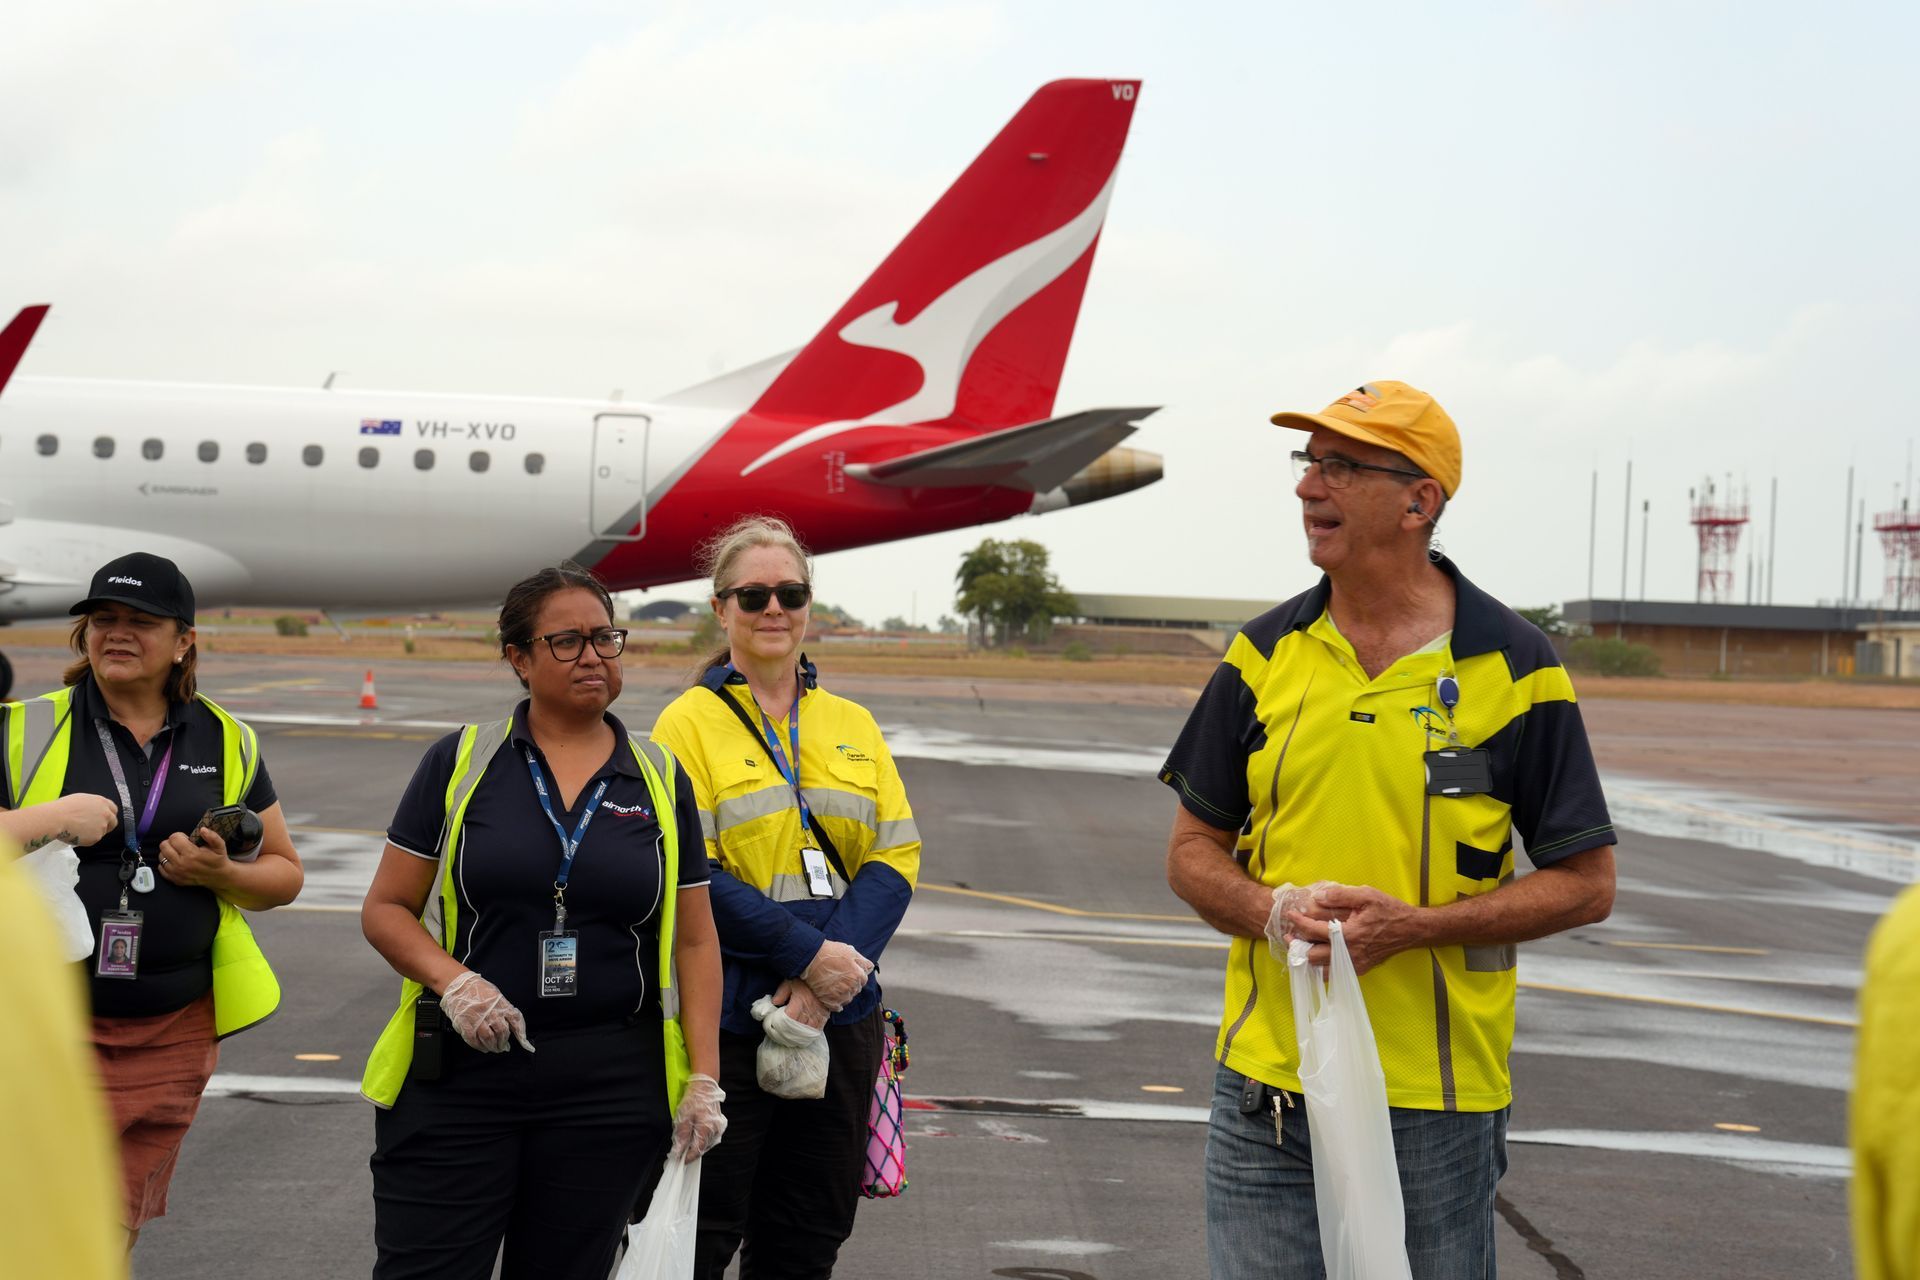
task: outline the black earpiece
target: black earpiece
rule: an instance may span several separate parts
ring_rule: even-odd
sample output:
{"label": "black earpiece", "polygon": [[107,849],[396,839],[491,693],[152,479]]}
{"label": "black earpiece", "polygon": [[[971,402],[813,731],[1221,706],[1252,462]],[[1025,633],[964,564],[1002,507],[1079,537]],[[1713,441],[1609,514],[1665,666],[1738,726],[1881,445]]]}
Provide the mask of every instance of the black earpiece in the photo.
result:
{"label": "black earpiece", "polygon": [[1414,502],[1408,509],[1408,514],[1416,514],[1425,515],[1422,505],[1418,502]]}

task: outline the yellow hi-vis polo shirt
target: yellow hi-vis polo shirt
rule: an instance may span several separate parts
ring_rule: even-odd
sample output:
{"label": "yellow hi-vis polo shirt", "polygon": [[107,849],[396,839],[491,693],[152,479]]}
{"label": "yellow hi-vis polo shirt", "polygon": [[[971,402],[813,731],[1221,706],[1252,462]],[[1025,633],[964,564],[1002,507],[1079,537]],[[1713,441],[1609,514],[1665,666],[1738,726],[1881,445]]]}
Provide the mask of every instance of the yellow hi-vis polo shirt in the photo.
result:
{"label": "yellow hi-vis polo shirt", "polygon": [[[1447,644],[1403,657],[1371,680],[1327,614],[1328,581],[1245,625],[1188,719],[1160,775],[1194,816],[1215,829],[1240,830],[1235,856],[1255,879],[1270,887],[1327,880],[1374,887],[1416,906],[1441,905],[1494,890],[1514,877],[1512,833],[1517,832],[1536,868],[1616,841],[1569,678],[1544,634],[1440,561],[1457,588],[1455,625]],[[1361,977],[1391,1106],[1486,1112],[1508,1106],[1516,981],[1514,946],[1428,947],[1399,954]],[[1231,1069],[1278,1087],[1300,1088],[1287,968],[1262,939],[1235,938],[1231,945],[1216,1058]],[[1429,796],[1423,753],[1446,744],[1438,680],[1450,673],[1460,686],[1453,724],[1463,745],[1491,753],[1492,791],[1478,796]]]}

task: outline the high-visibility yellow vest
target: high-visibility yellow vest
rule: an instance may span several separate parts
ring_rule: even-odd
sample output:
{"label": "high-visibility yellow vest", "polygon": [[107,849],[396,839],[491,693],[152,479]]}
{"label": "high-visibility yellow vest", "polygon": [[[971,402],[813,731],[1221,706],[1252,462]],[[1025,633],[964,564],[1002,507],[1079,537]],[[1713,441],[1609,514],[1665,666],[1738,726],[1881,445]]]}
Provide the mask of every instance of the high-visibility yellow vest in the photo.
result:
{"label": "high-visibility yellow vest", "polygon": [[[71,759],[73,687],[10,705],[5,746],[12,809],[60,799]],[[260,1023],[277,1009],[282,992],[241,911],[220,897],[218,923],[211,954],[216,1034],[221,1039]],[[217,717],[223,729],[222,778],[223,805],[241,804],[260,767],[257,733],[203,695],[196,695],[198,701]]]}
{"label": "high-visibility yellow vest", "polygon": [[[680,1017],[674,946],[679,866],[679,838],[673,780],[677,762],[663,747],[628,739],[649,791],[662,835],[662,903],[659,922],[657,983],[664,1022],[663,1035],[669,1115],[676,1111],[692,1071]],[[468,805],[488,766],[509,741],[512,719],[463,727],[445,797],[446,818],[438,848],[434,884],[421,911],[420,922],[437,943],[451,953],[457,936],[456,864]],[[405,1081],[413,1053],[416,1002],[427,989],[411,978],[403,979],[399,1005],[372,1049],[363,1076],[361,1094],[382,1108],[393,1106]]]}

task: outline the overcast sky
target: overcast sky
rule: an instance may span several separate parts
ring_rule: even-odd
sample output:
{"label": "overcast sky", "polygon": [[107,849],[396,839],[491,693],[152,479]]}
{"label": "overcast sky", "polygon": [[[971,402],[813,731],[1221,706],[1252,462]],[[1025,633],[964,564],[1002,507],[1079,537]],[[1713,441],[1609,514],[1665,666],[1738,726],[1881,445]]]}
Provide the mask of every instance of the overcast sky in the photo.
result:
{"label": "overcast sky", "polygon": [[[62,2],[10,10],[0,68],[0,306],[56,304],[23,373],[311,386],[333,369],[358,387],[645,399],[805,342],[1038,85],[1068,75],[1145,80],[1057,408],[1164,404],[1131,443],[1165,455],[1165,482],[1085,509],[827,557],[819,566],[820,594],[868,618],[947,610],[960,552],[988,534],[1042,541],[1070,590],[1285,598],[1312,583],[1285,457],[1300,437],[1265,424],[1275,408],[1316,409],[1363,380],[1398,377],[1434,392],[1463,428],[1466,476],[1441,538],[1469,575],[1516,605],[1587,594],[1589,474],[1601,468],[1597,594],[1619,592],[1624,465],[1635,462],[1629,595],[1639,593],[1640,500],[1651,500],[1648,596],[1691,600],[1696,564],[1686,493],[1708,473],[1750,483],[1756,520],[1746,547],[1765,550],[1768,482],[1780,477],[1775,600],[1804,603],[1840,592],[1847,466],[1872,512],[1897,505],[1920,410],[1907,386],[1918,342],[1914,55],[1920,28],[1914,5],[1554,1],[1501,4],[953,4],[852,6],[534,3]],[[1868,595],[1884,573],[1869,527]]]}

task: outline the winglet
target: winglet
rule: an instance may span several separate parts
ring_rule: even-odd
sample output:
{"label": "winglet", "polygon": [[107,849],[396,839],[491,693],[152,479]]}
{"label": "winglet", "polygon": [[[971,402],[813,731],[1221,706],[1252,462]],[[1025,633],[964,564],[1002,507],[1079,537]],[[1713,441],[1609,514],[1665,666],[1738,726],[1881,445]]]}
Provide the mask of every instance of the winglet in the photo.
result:
{"label": "winglet", "polygon": [[0,392],[4,389],[22,358],[38,328],[50,309],[48,304],[24,307],[0,334]]}

